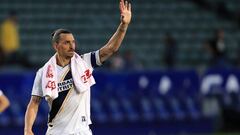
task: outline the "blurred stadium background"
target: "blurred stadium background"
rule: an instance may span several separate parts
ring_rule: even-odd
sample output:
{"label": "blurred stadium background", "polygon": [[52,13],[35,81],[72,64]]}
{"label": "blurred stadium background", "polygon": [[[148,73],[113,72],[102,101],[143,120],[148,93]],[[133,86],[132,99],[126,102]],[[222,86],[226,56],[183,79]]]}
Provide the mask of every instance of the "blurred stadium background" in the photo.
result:
{"label": "blurred stadium background", "polygon": [[[132,2],[133,16],[127,35],[119,52],[111,61],[95,71],[96,80],[97,84],[92,89],[92,117],[93,123],[92,128],[94,135],[193,135],[240,135],[240,101],[239,92],[240,75],[239,64],[240,60],[239,49],[240,29],[239,25],[240,1],[236,0],[137,0]],[[7,111],[0,115],[0,135],[18,135],[23,134],[24,116],[27,104],[30,98],[31,90],[36,71],[55,53],[51,47],[50,36],[53,31],[58,28],[68,28],[73,32],[78,42],[78,52],[83,53],[99,49],[110,37],[115,31],[119,23],[118,0],[49,0],[0,0],[0,20],[2,21],[10,10],[17,11],[19,24],[21,45],[19,51],[23,56],[23,60],[29,62],[27,67],[17,63],[11,63],[7,65],[2,65],[0,69],[0,87],[10,100],[11,104]],[[211,57],[204,45],[208,39],[213,38],[217,29],[224,29],[226,52],[226,63],[220,66],[213,66],[209,64]],[[173,54],[175,58],[175,65],[169,68],[164,61],[165,48],[164,41],[166,33],[170,33],[175,40],[177,47]],[[40,107],[37,119],[34,126],[34,132],[38,135],[44,134],[46,129],[48,107],[45,100]],[[131,68],[121,66],[121,59],[119,63],[120,68],[114,69],[110,62],[118,61],[126,52],[130,52],[136,65]]]}

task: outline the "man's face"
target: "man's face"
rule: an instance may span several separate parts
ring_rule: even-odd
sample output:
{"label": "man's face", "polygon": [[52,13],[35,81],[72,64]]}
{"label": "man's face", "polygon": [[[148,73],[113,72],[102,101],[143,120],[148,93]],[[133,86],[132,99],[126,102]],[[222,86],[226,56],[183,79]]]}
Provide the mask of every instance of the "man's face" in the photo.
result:
{"label": "man's face", "polygon": [[56,43],[55,48],[59,55],[65,57],[70,57],[70,58],[74,55],[75,49],[75,42],[74,38],[72,34],[60,34],[60,39],[58,43]]}

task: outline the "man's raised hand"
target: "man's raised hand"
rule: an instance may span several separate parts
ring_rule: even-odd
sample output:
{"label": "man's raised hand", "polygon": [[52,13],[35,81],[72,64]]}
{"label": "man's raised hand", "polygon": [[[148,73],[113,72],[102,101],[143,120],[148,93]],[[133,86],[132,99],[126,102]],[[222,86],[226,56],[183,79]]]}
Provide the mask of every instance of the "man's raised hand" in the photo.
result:
{"label": "man's raised hand", "polygon": [[119,6],[120,10],[121,17],[121,21],[123,24],[127,24],[128,25],[130,23],[131,19],[131,3],[129,3],[129,2],[125,0],[124,2],[124,0],[120,0]]}

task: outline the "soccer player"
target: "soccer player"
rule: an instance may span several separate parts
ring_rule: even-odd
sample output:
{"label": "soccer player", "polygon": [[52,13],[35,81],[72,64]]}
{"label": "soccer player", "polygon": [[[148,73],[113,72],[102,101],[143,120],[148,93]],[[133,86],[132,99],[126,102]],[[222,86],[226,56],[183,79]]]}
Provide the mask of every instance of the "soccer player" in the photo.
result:
{"label": "soccer player", "polygon": [[[46,99],[50,107],[50,113],[49,111],[47,135],[92,135],[89,125],[91,124],[90,115],[90,86],[94,84],[95,82],[92,75],[92,69],[99,66],[118,50],[125,35],[129,24],[131,20],[131,5],[129,2],[121,0],[119,4],[121,19],[120,25],[107,44],[100,49],[96,51],[84,54],[79,57],[75,52],[75,42],[73,34],[69,31],[64,29],[57,29],[52,35],[52,43],[53,47],[56,51],[56,53],[43,67],[39,69],[36,75],[32,91],[32,96],[28,105],[25,116],[25,120],[24,135],[33,135],[32,127],[34,123],[38,110],[39,105],[42,98]],[[80,71],[86,68],[83,73]]]}
{"label": "soccer player", "polygon": [[4,112],[9,106],[10,104],[8,98],[4,95],[2,91],[0,89],[0,113]]}

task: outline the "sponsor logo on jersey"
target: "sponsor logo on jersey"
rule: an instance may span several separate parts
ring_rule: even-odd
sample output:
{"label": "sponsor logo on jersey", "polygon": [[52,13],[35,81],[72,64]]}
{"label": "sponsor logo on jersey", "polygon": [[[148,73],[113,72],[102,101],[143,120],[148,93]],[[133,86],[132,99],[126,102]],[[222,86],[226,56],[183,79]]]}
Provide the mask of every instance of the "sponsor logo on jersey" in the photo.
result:
{"label": "sponsor logo on jersey", "polygon": [[65,80],[59,83],[58,84],[58,92],[67,91],[65,90],[70,90],[73,86],[73,79],[71,78],[72,79]]}

